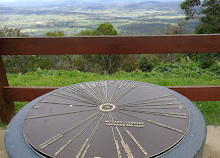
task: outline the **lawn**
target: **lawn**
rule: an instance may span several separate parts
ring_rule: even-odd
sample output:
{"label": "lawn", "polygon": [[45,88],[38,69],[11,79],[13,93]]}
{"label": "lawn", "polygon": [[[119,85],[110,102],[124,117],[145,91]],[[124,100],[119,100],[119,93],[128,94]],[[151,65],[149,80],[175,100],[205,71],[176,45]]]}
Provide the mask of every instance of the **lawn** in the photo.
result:
{"label": "lawn", "polygon": [[[152,73],[143,73],[139,71],[129,73],[120,71],[112,75],[105,74],[101,75],[93,73],[88,73],[77,71],[78,70],[72,71],[64,71],[42,70],[38,70],[34,72],[30,72],[26,74],[7,74],[8,79],[10,86],[52,86],[56,87],[59,86],[61,87],[77,83],[85,82],[89,81],[106,80],[129,80],[140,81],[144,82],[151,83],[163,86],[185,86],[208,85],[220,85],[220,76],[218,75],[202,74],[198,76],[192,75],[194,76],[186,75],[184,76],[175,74],[151,72]],[[220,102],[194,102],[195,104],[202,112],[207,124],[220,125]],[[25,105],[28,103],[26,102],[15,102],[16,113]],[[4,126],[1,123],[0,121],[0,126]]]}

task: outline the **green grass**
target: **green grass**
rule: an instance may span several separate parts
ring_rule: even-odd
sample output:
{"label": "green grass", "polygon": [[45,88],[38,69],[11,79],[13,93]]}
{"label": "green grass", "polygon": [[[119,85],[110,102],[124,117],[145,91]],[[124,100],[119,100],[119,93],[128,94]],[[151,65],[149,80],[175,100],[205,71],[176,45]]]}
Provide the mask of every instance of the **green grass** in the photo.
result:
{"label": "green grass", "polygon": [[184,74],[184,76],[180,74],[168,73],[157,73],[159,72],[146,73],[139,71],[129,73],[120,71],[112,75],[104,74],[106,75],[100,75],[95,73],[91,73],[81,72],[77,70],[73,71],[68,71],[60,70],[56,71],[50,70],[43,70],[39,69],[39,70],[25,74],[7,74],[10,86],[65,86],[77,83],[85,82],[89,81],[106,80],[129,80],[140,81],[144,82],[151,83],[163,86],[178,86],[209,85],[220,85],[220,76],[211,74],[203,74],[196,76],[192,73]]}
{"label": "green grass", "polygon": [[[59,86],[61,87],[77,83],[85,82],[89,81],[106,80],[129,80],[140,81],[144,82],[151,83],[163,86],[179,86],[210,85],[220,85],[220,76],[207,74],[205,73],[195,77],[191,76],[188,73],[184,78],[184,76],[168,73],[159,73],[155,72],[149,73],[144,73],[140,71],[134,72],[129,73],[120,71],[115,74],[111,75],[101,75],[93,73],[88,73],[77,71],[78,70],[72,71],[66,71],[40,70],[39,70],[25,74],[7,74],[8,79],[10,86]],[[207,124],[220,125],[220,102],[194,102],[203,114]],[[15,102],[16,113],[25,105],[28,103],[26,102]],[[0,121],[0,126],[3,126],[1,122]]]}
{"label": "green grass", "polygon": [[3,124],[2,123],[0,120],[0,127],[7,127],[7,125]]}
{"label": "green grass", "polygon": [[205,119],[206,123],[206,124],[211,125],[220,125],[220,102],[214,101],[216,102],[212,101],[214,102],[194,102],[195,105],[199,108],[203,115]]}

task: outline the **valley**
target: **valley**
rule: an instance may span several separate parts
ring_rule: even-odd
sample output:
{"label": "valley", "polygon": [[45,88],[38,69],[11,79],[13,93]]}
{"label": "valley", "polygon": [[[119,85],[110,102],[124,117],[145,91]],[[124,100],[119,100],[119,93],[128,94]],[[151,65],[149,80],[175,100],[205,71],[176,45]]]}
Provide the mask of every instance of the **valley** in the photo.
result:
{"label": "valley", "polygon": [[[176,24],[179,19],[183,19],[185,17],[179,6],[181,2],[164,2],[148,1],[144,2],[115,4],[94,3],[85,5],[79,4],[64,3],[60,4],[41,6],[14,6],[6,5],[0,6],[0,27],[19,28],[22,32],[31,36],[45,36],[46,32],[60,31],[64,31],[66,36],[73,36],[83,30],[90,29],[94,29],[100,24],[106,22],[111,23],[121,35],[154,35],[163,34],[163,31],[168,23]],[[190,20],[192,21],[187,22],[186,29],[186,33],[192,33],[194,29],[198,22]]]}

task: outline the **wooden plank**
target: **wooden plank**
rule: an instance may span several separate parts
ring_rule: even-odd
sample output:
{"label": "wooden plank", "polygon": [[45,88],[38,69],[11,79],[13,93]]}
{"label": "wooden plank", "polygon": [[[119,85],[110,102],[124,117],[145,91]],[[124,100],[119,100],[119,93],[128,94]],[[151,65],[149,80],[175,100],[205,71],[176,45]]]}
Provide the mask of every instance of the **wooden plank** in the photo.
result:
{"label": "wooden plank", "polygon": [[58,88],[60,87],[11,87],[7,86],[5,87],[4,88],[4,89],[6,93],[7,98],[12,101],[31,101],[36,98],[49,92]]}
{"label": "wooden plank", "polygon": [[28,38],[0,38],[0,55],[48,55],[79,54],[126,54],[161,53],[201,53],[216,52],[220,52],[220,34],[215,34],[209,35],[202,34],[204,35],[169,35],[147,36],[119,36],[85,37],[62,37]]}
{"label": "wooden plank", "polygon": [[[167,87],[173,90],[174,90],[190,99],[192,101],[220,101],[220,86],[171,86]],[[6,93],[8,99],[12,101],[30,101],[42,95],[58,88],[60,87],[10,87],[6,86],[5,85],[4,90]]]}
{"label": "wooden plank", "polygon": [[166,88],[169,88],[187,97],[189,100],[194,101],[220,101],[220,86],[169,86]]}
{"label": "wooden plank", "polygon": [[1,122],[5,124],[9,123],[13,116],[14,116],[15,112],[15,110],[13,102],[8,100],[6,96],[3,88],[4,86],[8,86],[8,83],[6,75],[4,68],[4,67],[1,55],[0,56],[0,116]]}

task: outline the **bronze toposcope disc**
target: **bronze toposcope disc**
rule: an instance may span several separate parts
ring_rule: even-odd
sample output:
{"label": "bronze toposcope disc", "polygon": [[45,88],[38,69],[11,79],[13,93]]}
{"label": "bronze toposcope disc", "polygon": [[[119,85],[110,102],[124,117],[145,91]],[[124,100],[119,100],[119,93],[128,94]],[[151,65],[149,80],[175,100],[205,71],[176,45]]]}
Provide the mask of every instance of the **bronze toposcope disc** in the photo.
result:
{"label": "bronze toposcope disc", "polygon": [[24,136],[28,144],[40,154],[47,157],[74,158],[140,158],[157,156],[173,148],[183,139],[187,132],[189,125],[189,113],[185,104],[177,97],[165,89],[162,89],[157,86],[145,83],[132,81],[96,81],[77,84],[62,88],[53,92],[35,104],[27,114],[24,121],[23,128]]}

